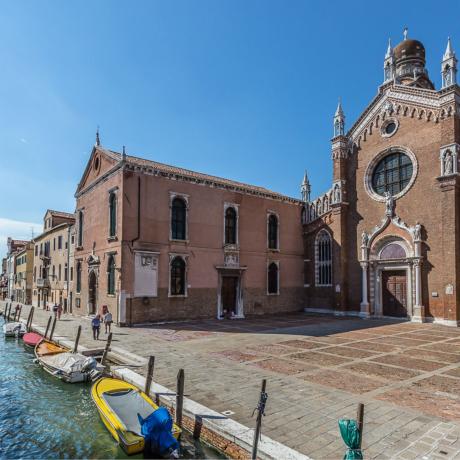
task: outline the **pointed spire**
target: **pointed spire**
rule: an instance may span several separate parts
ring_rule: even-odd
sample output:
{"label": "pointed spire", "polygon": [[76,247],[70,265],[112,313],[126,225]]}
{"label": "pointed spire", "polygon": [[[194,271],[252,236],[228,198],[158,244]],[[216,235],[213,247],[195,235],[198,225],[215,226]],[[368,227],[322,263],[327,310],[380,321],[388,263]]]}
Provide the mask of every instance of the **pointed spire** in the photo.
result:
{"label": "pointed spire", "polygon": [[341,103],[341,99],[339,96],[337,108],[334,116],[337,117],[343,117],[344,115],[344,114]]}
{"label": "pointed spire", "polygon": [[408,29],[406,26],[403,31],[403,35],[405,41],[406,40],[408,39]]}
{"label": "pointed spire", "polygon": [[391,38],[389,38],[388,41],[388,45],[387,50],[385,55],[385,59],[386,59],[390,58],[393,54],[393,50],[391,44]]}
{"label": "pointed spire", "polygon": [[446,49],[443,58],[443,60],[446,60],[456,55],[452,47],[452,46],[450,38],[449,36],[448,39]]}
{"label": "pointed spire", "polygon": [[302,183],[300,188],[302,201],[305,202],[309,202],[310,200],[311,187],[308,178],[307,174],[307,170],[305,170],[305,171]]}
{"label": "pointed spire", "polygon": [[100,142],[99,129],[99,124],[97,127],[96,136],[96,140],[95,144],[96,146],[100,146]]}

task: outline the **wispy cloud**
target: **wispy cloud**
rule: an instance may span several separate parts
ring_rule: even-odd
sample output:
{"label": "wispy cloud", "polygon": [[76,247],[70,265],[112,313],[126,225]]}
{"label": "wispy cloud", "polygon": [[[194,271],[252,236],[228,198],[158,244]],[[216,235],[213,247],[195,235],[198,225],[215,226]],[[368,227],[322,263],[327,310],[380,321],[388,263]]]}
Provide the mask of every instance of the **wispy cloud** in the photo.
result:
{"label": "wispy cloud", "polygon": [[20,138],[20,142],[26,144],[29,142],[24,138]]}
{"label": "wispy cloud", "polygon": [[22,239],[27,240],[32,238],[32,233],[36,236],[41,233],[43,228],[42,224],[14,220],[0,217],[0,258],[3,258],[5,256],[7,249],[7,238],[11,237],[15,239]]}

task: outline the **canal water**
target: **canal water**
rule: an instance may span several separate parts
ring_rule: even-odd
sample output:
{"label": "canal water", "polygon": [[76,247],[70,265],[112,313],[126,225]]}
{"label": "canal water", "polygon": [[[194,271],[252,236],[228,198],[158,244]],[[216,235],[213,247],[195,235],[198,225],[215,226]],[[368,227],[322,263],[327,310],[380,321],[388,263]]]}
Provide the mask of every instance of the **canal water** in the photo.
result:
{"label": "canal water", "polygon": [[[26,349],[21,338],[4,338],[2,326],[4,318],[0,317],[0,459],[100,459],[143,458],[143,454],[128,457],[113,439],[100,420],[97,410],[90,398],[90,384],[66,384],[44,372],[34,361],[33,352]],[[182,441],[184,458],[225,458],[215,451],[196,441],[186,433]]]}

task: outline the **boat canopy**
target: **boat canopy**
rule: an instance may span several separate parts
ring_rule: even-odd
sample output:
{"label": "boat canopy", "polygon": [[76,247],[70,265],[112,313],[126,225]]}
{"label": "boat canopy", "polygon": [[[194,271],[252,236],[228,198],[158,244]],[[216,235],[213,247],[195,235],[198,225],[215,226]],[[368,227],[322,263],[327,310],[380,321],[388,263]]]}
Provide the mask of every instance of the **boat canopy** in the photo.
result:
{"label": "boat canopy", "polygon": [[141,396],[140,392],[132,389],[117,391],[103,393],[102,398],[110,408],[117,416],[121,423],[125,426],[126,430],[142,436],[141,429],[141,425],[138,417],[138,413],[144,420],[155,411],[154,410],[151,405]]}
{"label": "boat canopy", "polygon": [[58,369],[68,374],[76,372],[85,372],[90,370],[96,367],[97,363],[94,358],[85,356],[77,353],[65,352],[47,356],[42,358],[44,362],[48,365]]}

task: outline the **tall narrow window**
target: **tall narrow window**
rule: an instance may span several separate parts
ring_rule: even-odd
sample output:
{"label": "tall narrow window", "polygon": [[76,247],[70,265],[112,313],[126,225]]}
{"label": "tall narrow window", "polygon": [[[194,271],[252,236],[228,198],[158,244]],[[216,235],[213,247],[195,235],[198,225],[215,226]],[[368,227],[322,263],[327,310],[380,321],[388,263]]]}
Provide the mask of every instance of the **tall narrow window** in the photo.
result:
{"label": "tall narrow window", "polygon": [[186,204],[184,200],[176,197],[172,200],[171,229],[172,239],[181,240],[186,240]]}
{"label": "tall narrow window", "polygon": [[81,261],[79,261],[77,262],[76,271],[76,292],[79,293],[81,292],[81,270],[82,272],[81,265]]}
{"label": "tall narrow window", "polygon": [[321,230],[316,237],[315,245],[316,267],[316,285],[321,286],[332,286],[332,241],[329,233],[324,230]]}
{"label": "tall narrow window", "polygon": [[268,221],[268,245],[269,249],[278,249],[278,219],[276,215],[272,214],[270,214]]}
{"label": "tall narrow window", "polygon": [[170,276],[170,295],[185,295],[185,260],[181,257],[178,256],[173,259],[171,263]]}
{"label": "tall narrow window", "polygon": [[63,237],[62,236],[58,236],[58,249],[61,250],[62,248]]}
{"label": "tall narrow window", "polygon": [[109,196],[109,237],[115,237],[116,235],[117,212],[117,198],[115,192],[111,192]]}
{"label": "tall narrow window", "polygon": [[80,210],[78,214],[78,237],[77,235],[78,240],[77,244],[80,248],[83,244],[83,224],[84,216],[83,211]]}
{"label": "tall narrow window", "polygon": [[73,267],[70,267],[70,281],[73,281],[74,275],[73,277],[74,269]]}
{"label": "tall narrow window", "polygon": [[278,267],[276,263],[272,262],[268,267],[268,293],[271,294],[278,294],[279,285],[278,280]]}
{"label": "tall narrow window", "polygon": [[109,258],[108,262],[107,275],[107,293],[112,295],[115,294],[115,260],[113,255],[112,254]]}
{"label": "tall narrow window", "polygon": [[227,207],[225,214],[225,244],[236,244],[237,236],[237,215],[235,209],[232,207]]}
{"label": "tall narrow window", "polygon": [[59,264],[58,269],[58,280],[61,281],[61,264]]}
{"label": "tall narrow window", "polygon": [[69,264],[65,263],[64,270],[64,281],[67,282],[68,280],[68,265]]}

